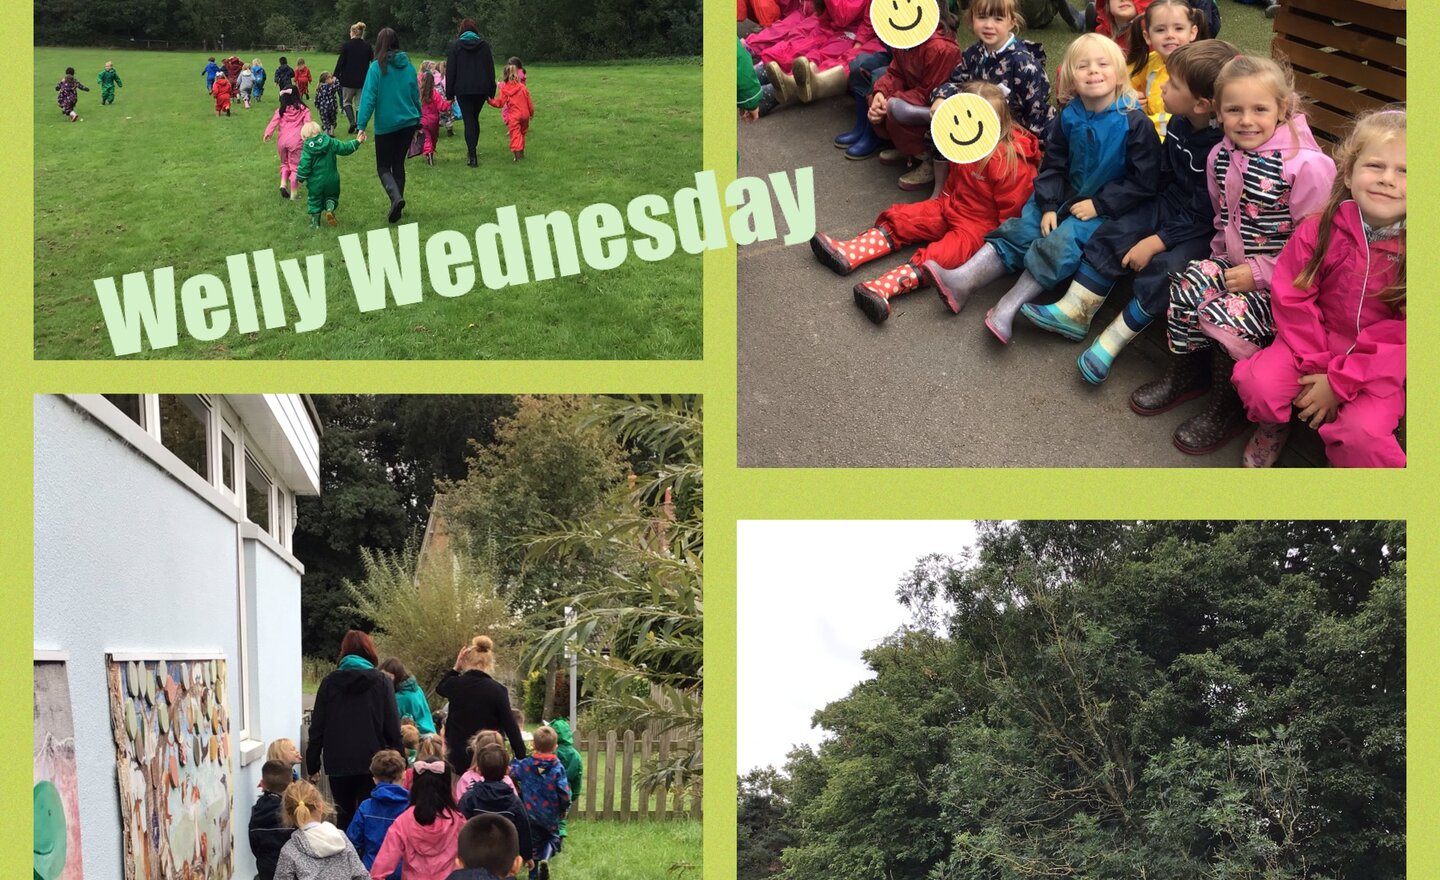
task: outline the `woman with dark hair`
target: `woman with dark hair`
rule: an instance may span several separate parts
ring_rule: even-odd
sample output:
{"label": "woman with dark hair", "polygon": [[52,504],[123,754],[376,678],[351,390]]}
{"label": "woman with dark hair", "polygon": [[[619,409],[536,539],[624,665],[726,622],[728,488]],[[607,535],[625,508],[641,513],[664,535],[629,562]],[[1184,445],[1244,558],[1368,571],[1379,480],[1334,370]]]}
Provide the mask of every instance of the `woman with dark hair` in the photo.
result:
{"label": "woman with dark hair", "polygon": [[341,98],[343,110],[350,124],[348,133],[353,134],[357,133],[355,102],[364,85],[373,55],[371,47],[364,39],[366,27],[365,22],[355,22],[350,29],[350,39],[342,46],[333,72],[342,89]]}
{"label": "woman with dark hair", "polygon": [[458,653],[454,669],[445,671],[437,686],[437,692],[450,700],[445,726],[446,755],[452,767],[470,767],[469,740],[480,730],[500,731],[509,739],[515,758],[525,758],[527,751],[510,703],[508,688],[491,677],[494,667],[494,645],[490,637],[481,635],[476,637]]}
{"label": "woman with dark hair", "polygon": [[426,696],[414,677],[407,670],[398,658],[391,657],[385,660],[379,667],[394,683],[398,711],[401,718],[411,717],[421,735],[438,733]]}
{"label": "woman with dark hair", "polygon": [[391,203],[387,222],[397,223],[405,206],[405,163],[412,138],[420,123],[419,87],[416,73],[400,46],[396,30],[386,27],[379,32],[375,48],[375,60],[371,62],[362,91],[356,124],[363,132],[373,115],[375,120],[375,153],[378,176]]}
{"label": "woman with dark hair", "polygon": [[463,119],[469,166],[476,167],[478,163],[476,149],[479,135],[478,118],[481,106],[496,95],[495,67],[489,43],[478,36],[478,27],[471,18],[460,21],[458,37],[448,49],[445,94],[446,98],[458,103]]}
{"label": "woman with dark hair", "polygon": [[374,783],[369,770],[371,759],[378,750],[391,749],[404,753],[394,692],[390,679],[376,668],[378,658],[370,635],[357,630],[349,630],[342,639],[337,669],[323,679],[317,692],[311,716],[305,762],[311,781],[317,779],[323,762],[337,812],[336,826],[347,828],[358,805],[370,796]]}

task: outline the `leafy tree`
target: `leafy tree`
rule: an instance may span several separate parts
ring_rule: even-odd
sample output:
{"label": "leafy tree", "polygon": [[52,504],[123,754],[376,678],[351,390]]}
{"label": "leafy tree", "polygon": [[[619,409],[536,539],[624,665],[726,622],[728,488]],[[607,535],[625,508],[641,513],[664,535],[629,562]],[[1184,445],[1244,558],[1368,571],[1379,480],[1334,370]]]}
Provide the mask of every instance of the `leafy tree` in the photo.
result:
{"label": "leafy tree", "polygon": [[737,875],[740,880],[762,880],[779,871],[781,852],[794,843],[794,836],[788,825],[788,790],[791,780],[772,766],[754,769],[739,778],[737,797],[737,826],[738,842]]}
{"label": "leafy tree", "polygon": [[784,853],[785,876],[931,876],[977,880],[1041,877],[1329,880],[1404,877],[1405,799],[1404,525],[1400,523],[1247,522],[1071,523],[985,524],[974,554],[955,564],[929,556],[901,583],[900,595],[925,627],[903,631],[864,656],[877,675],[815,716],[834,738],[787,765],[798,844]]}

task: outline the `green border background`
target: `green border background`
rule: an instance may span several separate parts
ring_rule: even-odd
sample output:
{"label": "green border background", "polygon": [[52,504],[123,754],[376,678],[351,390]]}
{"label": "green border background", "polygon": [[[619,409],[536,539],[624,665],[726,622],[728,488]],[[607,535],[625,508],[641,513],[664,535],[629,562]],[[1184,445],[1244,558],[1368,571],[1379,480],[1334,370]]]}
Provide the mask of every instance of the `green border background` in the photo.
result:
{"label": "green border background", "polygon": [[[1409,609],[1410,652],[1409,863],[1413,877],[1440,877],[1440,838],[1422,831],[1440,826],[1440,687],[1436,687],[1440,644],[1429,627],[1440,627],[1436,577],[1440,572],[1440,484],[1435,479],[1437,388],[1436,317],[1427,283],[1416,284],[1414,388],[1407,427],[1412,463],[1405,472],[1179,470],[797,470],[736,468],[736,299],[734,250],[705,254],[705,360],[696,362],[271,362],[32,362],[33,204],[16,200],[6,205],[0,230],[0,344],[0,502],[0,570],[5,577],[6,614],[0,616],[0,730],[15,760],[0,764],[0,814],[24,818],[31,727],[22,720],[31,698],[29,664],[33,641],[32,394],[63,392],[380,392],[415,393],[697,392],[706,394],[710,590],[706,626],[708,783],[705,794],[704,878],[729,880],[735,876],[735,524],[738,519],[1203,518],[1380,518],[1409,520],[1412,581]],[[735,31],[729,2],[705,0],[705,161],[723,188],[734,176],[736,149],[732,92]],[[0,3],[0,35],[21,49],[0,76],[0,105],[29,116],[34,97],[31,4]],[[1435,170],[1417,178],[1410,264],[1417,279],[1436,279],[1439,248],[1428,247],[1440,225]],[[12,153],[0,167],[0,192],[33,193],[33,128],[19,124],[11,134]],[[19,819],[0,824],[0,877],[27,876],[29,823]],[[1418,0],[1410,15],[1411,59],[1427,59],[1440,40],[1440,2]],[[1419,143],[1436,134],[1437,100],[1427,90],[1440,84],[1440,73],[1420,62],[1414,105]],[[784,290],[747,291],[749,296],[785,296]],[[1422,158],[1422,169],[1440,163]]]}

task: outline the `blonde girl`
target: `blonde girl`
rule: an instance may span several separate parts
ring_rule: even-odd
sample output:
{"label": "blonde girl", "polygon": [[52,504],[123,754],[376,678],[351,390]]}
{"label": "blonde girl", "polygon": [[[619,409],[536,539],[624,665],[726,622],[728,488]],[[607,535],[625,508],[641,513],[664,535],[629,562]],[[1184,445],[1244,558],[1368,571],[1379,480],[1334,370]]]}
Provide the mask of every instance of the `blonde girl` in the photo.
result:
{"label": "blonde girl", "polygon": [[299,765],[304,761],[294,741],[288,738],[280,738],[271,742],[267,748],[266,761],[275,760],[291,766],[293,778],[297,782],[300,778]]}
{"label": "blonde girl", "polygon": [[1175,50],[1207,36],[1203,14],[1191,6],[1189,0],[1153,0],[1136,24],[1144,40],[1133,40],[1127,58],[1132,87],[1137,91],[1145,111],[1154,123],[1158,134],[1163,141],[1169,116],[1165,106],[1162,88],[1168,77],[1166,61]]}
{"label": "blonde girl", "polygon": [[[892,298],[926,286],[922,268],[928,260],[943,269],[953,269],[968,260],[984,242],[984,236],[1005,221],[1018,215],[1033,191],[1033,181],[1042,151],[1035,135],[1012,121],[1005,93],[999,87],[983,81],[971,81],[960,87],[960,91],[985,98],[997,112],[1004,133],[989,158],[956,170],[940,197],[916,203],[898,203],[879,214],[873,226],[850,240],[839,240],[818,232],[812,239],[811,248],[821,263],[842,276],[862,265],[913,244],[921,245],[906,262],[879,277],[853,286],[854,303],[877,325],[888,319]],[[946,301],[952,312],[958,312],[963,303]]]}
{"label": "blonde girl", "polygon": [[1277,460],[1289,434],[1292,405],[1321,435],[1331,464],[1342,467],[1405,467],[1406,456],[1393,434],[1403,413],[1406,369],[1406,330],[1405,326],[1406,110],[1391,106],[1362,116],[1336,154],[1339,174],[1321,213],[1303,219],[1276,262],[1271,291],[1276,340],[1268,347],[1236,364],[1234,382],[1249,416],[1258,425],[1242,459],[1246,467],[1267,467]]}
{"label": "blonde girl", "polygon": [[950,270],[928,261],[924,268],[944,301],[963,303],[975,290],[1012,272],[1024,270],[1014,285],[986,316],[985,325],[1002,344],[1010,342],[1013,320],[1021,305],[1072,277],[1080,265],[1083,245],[1105,219],[1126,213],[1154,195],[1159,162],[1159,143],[1152,125],[1139,106],[1133,89],[1124,74],[1124,59],[1114,41],[1094,33],[1081,35],[1069,47],[1061,64],[1058,89],[1063,108],[1053,124],[1039,174],[1034,178],[1034,190],[1020,214],[985,237],[985,243],[964,265]]}
{"label": "blonde girl", "polygon": [[[497,731],[483,730],[472,736],[469,742],[471,761],[468,769],[457,778],[454,792],[457,803],[466,791],[476,782],[484,780],[480,767],[480,758],[482,750],[488,746],[493,745],[504,748],[503,739]],[[514,790],[514,784],[507,774],[505,782]]]}
{"label": "blonde girl", "polygon": [[1295,229],[1306,216],[1321,209],[1335,179],[1335,163],[1319,148],[1300,109],[1291,71],[1274,60],[1241,55],[1224,65],[1216,82],[1216,103],[1224,137],[1208,157],[1207,184],[1217,218],[1211,258],[1190,263],[1171,283],[1168,319],[1169,349],[1179,357],[1159,388],[1154,382],[1132,393],[1131,409],[1146,416],[1167,410],[1179,396],[1194,396],[1210,380],[1210,402],[1205,410],[1180,424],[1172,440],[1183,453],[1198,455],[1215,451],[1244,430],[1248,421],[1231,379],[1235,359],[1249,357],[1270,341],[1274,331],[1270,297],[1277,259]]}
{"label": "blonde girl", "polygon": [[328,821],[332,809],[315,786],[305,781],[291,783],[282,797],[281,811],[285,822],[296,830],[280,852],[274,876],[279,880],[335,880],[340,877],[349,880],[369,880],[370,874],[345,834]]}
{"label": "blonde girl", "polygon": [[403,784],[405,788],[410,789],[413,779],[414,771],[413,766],[415,762],[443,759],[445,755],[445,746],[443,738],[437,734],[422,734],[416,748],[414,758],[405,772]]}

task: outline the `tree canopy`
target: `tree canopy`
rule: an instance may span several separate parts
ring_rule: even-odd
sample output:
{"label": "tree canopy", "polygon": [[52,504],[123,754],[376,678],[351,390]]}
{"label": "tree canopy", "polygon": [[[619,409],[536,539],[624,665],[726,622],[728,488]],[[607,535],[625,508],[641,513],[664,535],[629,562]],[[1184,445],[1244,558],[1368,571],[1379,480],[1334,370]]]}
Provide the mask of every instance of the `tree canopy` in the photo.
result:
{"label": "tree canopy", "polygon": [[[915,614],[915,622],[863,656],[876,675],[814,716],[832,736],[817,749],[792,753],[776,806],[796,841],[785,850],[778,874],[787,878],[945,877],[960,880],[1015,880],[1032,877],[1371,880],[1405,875],[1405,526],[1387,522],[1029,522],[984,525],[974,554],[959,561],[929,556],[900,582],[899,597]],[[757,793],[742,785],[742,806]]]}

